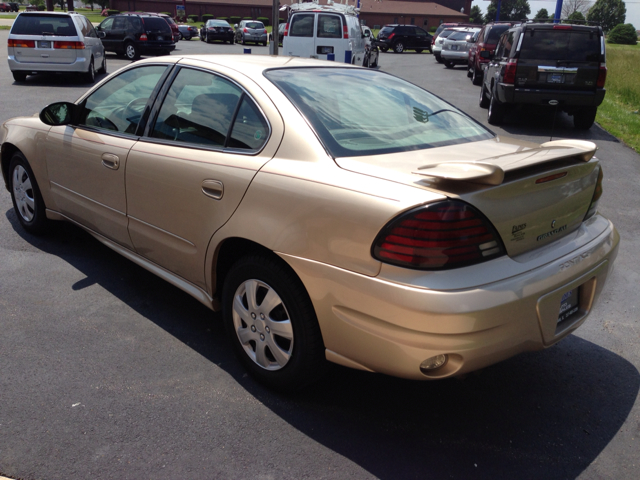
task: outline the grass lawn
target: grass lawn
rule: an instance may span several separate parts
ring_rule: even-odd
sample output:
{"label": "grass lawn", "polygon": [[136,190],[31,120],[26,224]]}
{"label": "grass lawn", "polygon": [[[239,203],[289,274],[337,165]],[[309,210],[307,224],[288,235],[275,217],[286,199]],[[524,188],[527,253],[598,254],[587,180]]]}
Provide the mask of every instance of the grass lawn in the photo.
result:
{"label": "grass lawn", "polygon": [[598,109],[596,120],[602,127],[638,152],[640,151],[640,46],[606,44],[608,73],[605,86],[607,91],[604,101]]}

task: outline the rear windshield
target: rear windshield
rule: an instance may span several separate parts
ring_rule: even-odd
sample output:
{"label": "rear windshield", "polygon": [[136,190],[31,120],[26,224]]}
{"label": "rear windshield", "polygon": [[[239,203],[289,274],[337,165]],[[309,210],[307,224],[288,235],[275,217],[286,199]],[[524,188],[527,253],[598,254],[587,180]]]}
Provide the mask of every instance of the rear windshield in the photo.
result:
{"label": "rear windshield", "polygon": [[297,14],[292,17],[291,21],[291,25],[289,33],[289,36],[304,37],[313,37],[313,31],[315,18],[315,14]]}
{"label": "rear windshield", "polygon": [[264,29],[264,25],[262,23],[258,22],[251,22],[244,25],[248,28],[255,29]]}
{"label": "rear windshield", "polygon": [[409,151],[470,142],[492,138],[492,134],[461,111],[426,91],[397,77],[377,71],[346,68],[288,68],[267,70],[264,75],[281,90],[306,118],[325,147],[334,158]]}
{"label": "rear windshield", "polygon": [[76,36],[77,32],[75,27],[71,18],[66,16],[41,14],[31,14],[27,15],[21,14],[15,19],[11,32],[12,34],[27,35],[46,35],[69,36]]}
{"label": "rear windshield", "polygon": [[441,38],[447,38],[455,32],[459,32],[457,30],[447,29],[446,29],[440,33],[439,36]]}
{"label": "rear windshield", "polygon": [[211,20],[206,24],[209,26],[228,27],[230,27],[230,25],[227,21],[221,20]]}
{"label": "rear windshield", "polygon": [[520,52],[520,58],[526,59],[579,61],[598,62],[600,57],[600,40],[597,32],[555,29],[536,30],[532,29],[526,31]]}
{"label": "rear windshield", "polygon": [[510,28],[510,25],[503,25],[501,26],[494,26],[490,29],[488,37],[485,39],[484,43],[489,44],[497,44],[498,40],[503,32],[504,32]]}
{"label": "rear windshield", "polygon": [[384,26],[380,31],[379,34],[387,35],[393,32],[394,31],[394,27],[388,27]]}
{"label": "rear windshield", "polygon": [[143,19],[144,25],[146,30],[162,31],[166,31],[170,32],[170,28],[168,24],[163,18],[157,17],[144,17]]}

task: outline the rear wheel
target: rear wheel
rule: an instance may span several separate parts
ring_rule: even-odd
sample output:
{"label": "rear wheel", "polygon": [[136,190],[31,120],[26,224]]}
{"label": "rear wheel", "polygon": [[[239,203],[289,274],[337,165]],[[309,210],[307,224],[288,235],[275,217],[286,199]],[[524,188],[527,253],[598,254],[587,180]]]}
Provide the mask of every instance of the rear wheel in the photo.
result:
{"label": "rear wheel", "polygon": [[443,63],[443,61],[440,55],[440,54],[435,53],[437,54],[434,54],[435,58],[438,63]]}
{"label": "rear wheel", "polygon": [[446,68],[451,69],[454,67],[454,64],[451,62],[447,60],[444,60],[444,64]]}
{"label": "rear wheel", "polygon": [[223,291],[223,316],[228,335],[240,360],[252,376],[269,387],[281,390],[292,390],[299,389],[315,381],[326,367],[322,337],[314,309],[310,299],[302,283],[289,267],[278,259],[260,255],[242,258],[234,265],[225,279]]}
{"label": "rear wheel", "polygon": [[594,122],[597,112],[597,107],[589,107],[574,112],[573,116],[574,128],[582,130],[586,130],[590,129]]}
{"label": "rear wheel", "polygon": [[394,46],[393,49],[395,53],[403,53],[404,51],[404,46],[402,42],[398,41]]}
{"label": "rear wheel", "polygon": [[496,93],[492,90],[491,96],[489,102],[488,116],[487,117],[489,123],[493,125],[498,125],[502,122],[504,115],[504,105],[499,102],[494,93]]}
{"label": "rear wheel", "polygon": [[87,83],[94,83],[95,81],[95,76],[96,72],[95,71],[94,60],[95,59],[91,58],[89,65],[88,71],[84,74],[84,81]]}
{"label": "rear wheel", "polygon": [[45,205],[35,178],[28,162],[21,153],[15,152],[11,159],[9,169],[9,187],[15,212],[20,223],[23,228],[30,233],[35,234],[41,234],[45,232],[47,225],[47,220],[45,210]]}
{"label": "rear wheel", "polygon": [[23,82],[26,80],[27,76],[27,74],[23,72],[12,72],[13,77],[16,82]]}
{"label": "rear wheel", "polygon": [[99,69],[99,73],[104,74],[108,73],[107,72],[107,60],[103,53],[103,60],[101,68]]}
{"label": "rear wheel", "polygon": [[481,84],[480,89],[479,106],[484,109],[488,107],[489,105],[489,100],[486,96],[485,87],[484,89],[484,84]]}
{"label": "rear wheel", "polygon": [[467,74],[467,78],[471,78],[472,76],[472,67],[469,67],[468,65]]}

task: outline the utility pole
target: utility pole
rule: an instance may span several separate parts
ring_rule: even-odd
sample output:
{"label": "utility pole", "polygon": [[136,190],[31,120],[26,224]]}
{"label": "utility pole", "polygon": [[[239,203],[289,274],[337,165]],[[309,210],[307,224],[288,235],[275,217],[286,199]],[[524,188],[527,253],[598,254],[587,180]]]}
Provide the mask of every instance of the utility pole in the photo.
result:
{"label": "utility pole", "polygon": [[279,0],[273,0],[272,9],[272,45],[270,49],[270,53],[274,55],[278,55],[279,43]]}

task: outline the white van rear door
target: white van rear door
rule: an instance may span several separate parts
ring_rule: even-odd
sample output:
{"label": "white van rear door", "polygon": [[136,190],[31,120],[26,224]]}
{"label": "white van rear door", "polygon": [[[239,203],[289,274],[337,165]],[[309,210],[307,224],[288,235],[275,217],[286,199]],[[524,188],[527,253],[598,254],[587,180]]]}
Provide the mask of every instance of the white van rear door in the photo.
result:
{"label": "white van rear door", "polygon": [[334,53],[336,62],[345,62],[345,52],[348,48],[349,44],[349,40],[344,38],[344,29],[342,16],[337,14],[323,13],[319,13],[318,15],[315,44],[315,54],[317,58],[327,60],[327,53]]}
{"label": "white van rear door", "polygon": [[315,25],[315,13],[306,13],[300,12],[292,15],[289,26],[288,35],[283,38],[283,50],[285,55],[303,57],[315,57],[315,41],[314,37]]}

